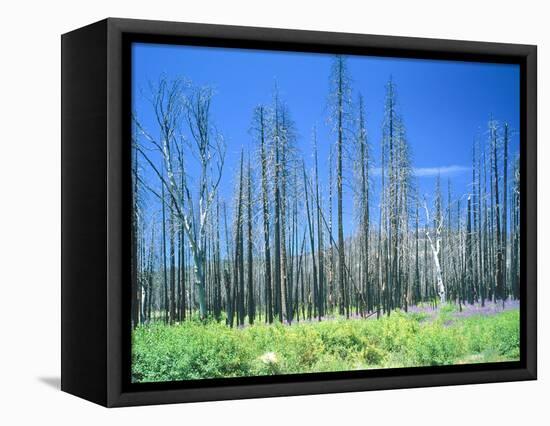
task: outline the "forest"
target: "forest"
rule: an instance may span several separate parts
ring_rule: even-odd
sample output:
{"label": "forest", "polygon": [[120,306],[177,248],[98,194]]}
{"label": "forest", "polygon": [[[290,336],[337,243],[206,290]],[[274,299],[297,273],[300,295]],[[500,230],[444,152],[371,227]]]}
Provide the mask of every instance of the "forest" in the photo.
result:
{"label": "forest", "polygon": [[[451,176],[434,176],[429,195],[419,186],[414,161],[414,143],[409,142],[398,94],[398,82],[387,76],[382,124],[367,123],[366,96],[355,87],[345,56],[334,56],[327,77],[326,117],[321,125],[312,123],[310,135],[297,133],[291,107],[276,84],[269,102],[249,110],[249,141],[228,142],[214,114],[218,94],[211,86],[197,85],[185,77],[169,78],[162,75],[149,85],[143,98],[153,118],[148,124],[134,111],[132,122],[132,284],[133,380],[150,381],[363,368],[472,362],[474,353],[485,353],[478,362],[519,357],[520,232],[520,178],[516,131],[506,122],[487,114],[481,131],[462,144],[470,154],[467,191],[455,190]],[[203,355],[176,373],[178,363],[192,352],[179,347],[204,344],[217,348],[216,353],[230,352],[251,368],[245,368],[233,359],[215,360],[216,354]],[[395,343],[393,333],[407,333],[407,344],[423,352],[434,342],[421,336],[438,339],[437,349],[458,351],[440,359],[437,351],[421,355]],[[303,352],[331,353],[329,359],[295,360]],[[293,345],[293,367],[284,368],[285,349],[276,345]],[[161,350],[174,357],[170,368],[157,359]],[[371,140],[369,126],[381,125],[381,140]],[[329,127],[330,140],[319,136],[318,125]],[[220,189],[230,175],[232,191]],[[228,161],[228,150],[238,150],[235,161]],[[328,155],[321,157],[319,146],[328,147]],[[351,352],[364,360],[349,362]],[[347,329],[346,340],[333,339]],[[219,365],[203,371],[198,364]],[[242,353],[244,344],[258,351]],[[352,211],[352,221],[344,217],[345,210]],[[486,344],[495,356],[487,358]],[[471,353],[461,352],[471,343]],[[338,347],[346,353],[337,357]]]}

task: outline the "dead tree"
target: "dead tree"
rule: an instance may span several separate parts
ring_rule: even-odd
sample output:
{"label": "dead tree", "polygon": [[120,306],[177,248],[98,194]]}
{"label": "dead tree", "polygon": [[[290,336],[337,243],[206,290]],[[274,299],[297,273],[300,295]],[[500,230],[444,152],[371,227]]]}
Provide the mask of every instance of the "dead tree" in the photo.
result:
{"label": "dead tree", "polygon": [[[159,129],[159,134],[156,138],[134,116],[134,121],[141,135],[160,156],[168,176],[164,176],[148,149],[138,146],[137,149],[157,176],[163,189],[167,194],[185,231],[193,258],[195,281],[195,285],[198,291],[199,313],[201,319],[205,319],[207,314],[205,269],[206,265],[206,242],[207,220],[211,217],[210,212],[214,203],[222,173],[225,157],[225,147],[222,137],[215,130],[211,121],[211,103],[213,94],[211,88],[191,87],[181,79],[171,81],[161,78],[157,88],[153,93],[152,102],[154,113]],[[182,186],[176,175],[186,171],[177,169],[177,151],[181,151],[185,142],[193,153],[199,170],[197,181],[198,190],[194,193],[184,177]],[[181,120],[186,121],[191,141],[185,141],[181,135]]]}

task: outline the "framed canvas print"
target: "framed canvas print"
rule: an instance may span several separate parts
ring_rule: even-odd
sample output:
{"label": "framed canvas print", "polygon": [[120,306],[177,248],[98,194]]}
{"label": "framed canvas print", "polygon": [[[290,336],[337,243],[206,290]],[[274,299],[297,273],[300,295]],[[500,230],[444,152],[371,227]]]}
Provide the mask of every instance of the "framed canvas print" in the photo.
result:
{"label": "framed canvas print", "polygon": [[118,406],[536,379],[536,46],[115,19],[107,19],[62,36],[62,390],[107,406]]}

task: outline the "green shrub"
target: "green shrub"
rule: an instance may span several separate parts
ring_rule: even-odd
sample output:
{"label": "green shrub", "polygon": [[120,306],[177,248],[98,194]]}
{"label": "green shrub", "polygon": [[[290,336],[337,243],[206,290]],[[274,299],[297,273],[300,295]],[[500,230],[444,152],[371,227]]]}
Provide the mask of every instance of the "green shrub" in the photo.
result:
{"label": "green shrub", "polygon": [[133,333],[132,358],[132,379],[141,382],[300,373],[394,367],[444,365],[462,363],[491,362],[519,359],[519,312],[512,310],[490,316],[478,316],[462,318],[456,314],[456,308],[444,306],[435,318],[419,313],[394,312],[379,319],[339,319],[307,323],[296,323],[290,326],[277,323],[271,325],[259,324],[242,328],[230,328],[213,320],[202,322],[197,319],[170,326],[158,323],[137,327]]}
{"label": "green shrub", "polygon": [[240,333],[234,331],[221,324],[210,323],[205,325],[192,322],[168,327],[163,325],[156,325],[138,328],[134,333],[133,358],[133,375],[135,381],[177,380],[222,377],[231,377],[237,375],[247,375],[251,369],[252,361],[252,353],[248,345],[243,344]]}
{"label": "green shrub", "polygon": [[425,325],[420,332],[410,341],[410,345],[406,350],[408,357],[413,365],[422,366],[444,365],[453,364],[456,359],[463,356],[465,352],[464,339],[459,330],[449,327],[445,327],[438,323]]}
{"label": "green shrub", "polygon": [[519,310],[513,310],[489,317],[483,317],[479,316],[470,318],[464,321],[464,334],[469,338],[469,351],[476,353],[491,350],[498,354],[504,358],[515,359],[519,358]]}
{"label": "green shrub", "polygon": [[361,333],[363,331],[359,320],[348,321],[344,320],[339,320],[334,322],[322,322],[317,325],[320,335],[326,347],[328,352],[343,359],[349,357],[349,355],[360,351],[366,346],[366,336]]}
{"label": "green shrub", "polygon": [[381,332],[382,342],[382,347],[389,352],[399,352],[404,350],[409,346],[411,338],[417,334],[420,328],[420,326],[417,321],[414,321],[407,317],[407,315],[401,312],[395,312],[390,317],[386,317],[380,320],[382,328],[379,332]]}
{"label": "green shrub", "polygon": [[362,356],[365,362],[369,365],[382,365],[387,357],[387,354],[381,349],[374,346],[369,346],[362,351]]}

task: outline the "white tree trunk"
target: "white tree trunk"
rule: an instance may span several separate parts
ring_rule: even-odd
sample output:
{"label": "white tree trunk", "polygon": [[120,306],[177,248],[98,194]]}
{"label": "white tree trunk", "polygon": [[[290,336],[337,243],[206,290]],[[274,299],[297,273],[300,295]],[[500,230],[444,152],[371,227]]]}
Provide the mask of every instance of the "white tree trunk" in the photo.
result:
{"label": "white tree trunk", "polygon": [[[426,235],[430,244],[431,249],[433,256],[435,265],[437,284],[437,290],[442,304],[446,303],[446,291],[445,286],[443,282],[441,268],[439,260],[439,256],[441,240],[440,237],[442,225],[442,219],[437,226],[436,231],[436,241],[435,246],[428,230],[426,230]],[[426,214],[426,220],[428,224],[430,221],[430,217],[426,202],[424,206]]]}
{"label": "white tree trunk", "polygon": [[445,287],[443,282],[441,269],[438,255],[439,253],[439,239],[437,242],[437,250],[434,246],[431,239],[428,234],[428,236],[434,259],[435,267],[436,271],[437,287],[441,302],[443,305],[446,301],[446,294]]}

